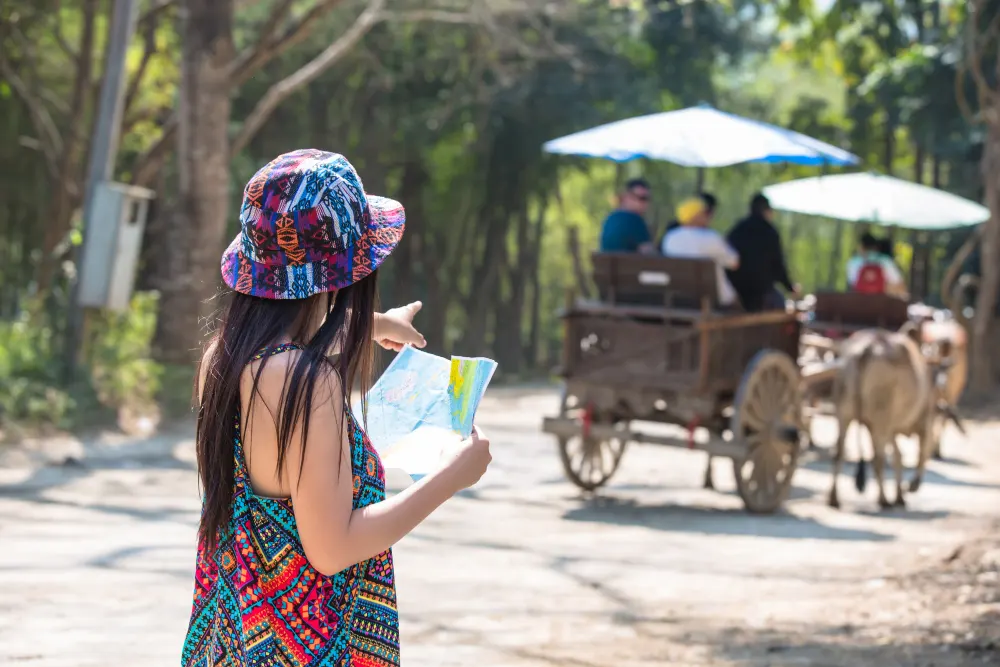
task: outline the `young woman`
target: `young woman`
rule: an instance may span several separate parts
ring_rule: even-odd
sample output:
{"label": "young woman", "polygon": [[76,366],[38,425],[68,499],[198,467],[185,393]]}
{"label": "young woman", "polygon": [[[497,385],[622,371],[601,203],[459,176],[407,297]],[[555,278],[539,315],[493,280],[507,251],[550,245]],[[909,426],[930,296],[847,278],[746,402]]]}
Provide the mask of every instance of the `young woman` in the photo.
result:
{"label": "young woman", "polygon": [[262,168],[246,186],[241,213],[241,232],[222,257],[223,280],[234,290],[200,366],[196,442],[199,473],[204,495],[196,571],[193,611],[181,661],[185,667],[272,665],[369,667],[399,664],[398,625],[391,547],[451,496],[481,479],[490,461],[489,442],[477,432],[443,463],[440,470],[391,498],[385,499],[383,466],[349,407],[349,392],[356,382],[366,391],[374,341],[393,350],[408,343],[423,346],[423,338],[411,325],[420,303],[377,314],[376,270],[400,240],[404,225],[403,207],[394,201],[367,196],[353,167],[340,155],[308,149],[283,155]]}

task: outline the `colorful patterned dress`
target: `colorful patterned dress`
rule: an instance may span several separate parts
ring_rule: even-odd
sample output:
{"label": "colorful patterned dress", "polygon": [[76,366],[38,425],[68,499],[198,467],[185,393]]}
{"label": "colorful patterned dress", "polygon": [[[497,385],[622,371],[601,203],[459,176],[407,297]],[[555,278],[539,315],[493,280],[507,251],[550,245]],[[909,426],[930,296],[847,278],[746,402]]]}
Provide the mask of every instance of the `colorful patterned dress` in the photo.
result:
{"label": "colorful patterned dress", "polygon": [[[300,541],[290,499],[272,499],[256,495],[252,489],[240,437],[238,418],[234,441],[235,485],[232,516],[214,553],[208,551],[203,540],[199,543],[196,566],[193,611],[182,655],[183,667],[382,667],[399,665],[399,640],[392,554],[388,551],[327,578],[309,564]],[[384,469],[375,450],[348,410],[353,476],[353,508],[359,508],[384,500]],[[286,351],[293,346],[282,346],[260,353],[257,358]]]}

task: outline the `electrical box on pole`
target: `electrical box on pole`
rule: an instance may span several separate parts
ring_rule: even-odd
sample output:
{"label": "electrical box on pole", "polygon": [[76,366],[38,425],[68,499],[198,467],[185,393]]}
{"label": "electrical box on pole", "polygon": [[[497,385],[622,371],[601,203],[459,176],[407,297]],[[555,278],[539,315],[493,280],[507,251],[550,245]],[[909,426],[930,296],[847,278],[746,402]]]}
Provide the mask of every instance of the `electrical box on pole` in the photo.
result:
{"label": "electrical box on pole", "polygon": [[144,230],[154,192],[148,189],[114,182],[103,182],[96,184],[90,218],[87,225],[88,244],[79,275],[79,305],[83,307],[100,308],[121,311],[129,306],[142,244]]}

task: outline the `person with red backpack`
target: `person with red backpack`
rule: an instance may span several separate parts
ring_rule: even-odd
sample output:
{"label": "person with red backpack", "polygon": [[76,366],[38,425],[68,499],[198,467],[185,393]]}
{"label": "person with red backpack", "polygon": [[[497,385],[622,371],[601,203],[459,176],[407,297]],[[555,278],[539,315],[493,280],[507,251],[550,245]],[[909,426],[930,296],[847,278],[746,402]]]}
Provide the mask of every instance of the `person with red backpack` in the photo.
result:
{"label": "person with red backpack", "polygon": [[873,294],[880,294],[887,293],[897,295],[905,295],[905,286],[902,275],[891,258],[881,252],[879,240],[869,232],[865,232],[862,236],[859,243],[859,252],[849,260],[847,267],[847,280],[849,289],[855,292]]}

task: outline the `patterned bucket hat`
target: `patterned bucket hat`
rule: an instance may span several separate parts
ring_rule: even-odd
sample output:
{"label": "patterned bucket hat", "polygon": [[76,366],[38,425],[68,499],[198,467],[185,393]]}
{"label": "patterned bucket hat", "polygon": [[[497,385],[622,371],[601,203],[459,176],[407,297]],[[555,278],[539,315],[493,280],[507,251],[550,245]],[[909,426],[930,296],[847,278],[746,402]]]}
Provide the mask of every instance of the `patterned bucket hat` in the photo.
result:
{"label": "patterned bucket hat", "polygon": [[222,276],[228,287],[244,294],[271,299],[299,299],[345,287],[368,275],[378,267],[397,245],[404,231],[405,213],[401,204],[389,199],[367,195],[355,169],[342,155],[307,148],[281,155],[258,171],[246,186],[240,214],[241,230],[222,256]]}

